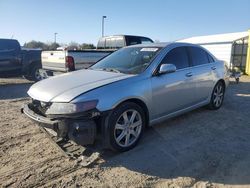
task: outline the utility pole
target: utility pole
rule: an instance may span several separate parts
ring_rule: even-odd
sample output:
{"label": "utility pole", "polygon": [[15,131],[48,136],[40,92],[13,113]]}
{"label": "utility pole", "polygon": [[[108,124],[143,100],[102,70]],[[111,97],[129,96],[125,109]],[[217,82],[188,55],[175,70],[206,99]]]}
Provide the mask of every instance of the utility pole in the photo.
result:
{"label": "utility pole", "polygon": [[56,43],[56,35],[59,34],[55,32],[54,35],[54,43]]}
{"label": "utility pole", "polygon": [[104,19],[108,17],[106,16],[102,16],[102,38],[104,35]]}

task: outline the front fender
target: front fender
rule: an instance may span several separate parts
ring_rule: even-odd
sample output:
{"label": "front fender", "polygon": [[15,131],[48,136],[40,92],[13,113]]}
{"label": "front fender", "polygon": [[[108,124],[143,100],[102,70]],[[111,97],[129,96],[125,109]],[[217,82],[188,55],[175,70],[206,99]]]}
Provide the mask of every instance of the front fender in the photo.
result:
{"label": "front fender", "polygon": [[99,88],[93,90],[81,95],[72,101],[73,102],[81,102],[91,100],[95,100],[97,99],[99,101],[96,108],[101,112],[111,110],[113,109],[123,102],[130,99],[136,99],[140,100],[144,102],[148,109],[150,115],[151,107],[152,96],[151,87],[151,82],[146,78],[142,79],[138,79],[138,77],[132,77],[132,78],[116,82]]}

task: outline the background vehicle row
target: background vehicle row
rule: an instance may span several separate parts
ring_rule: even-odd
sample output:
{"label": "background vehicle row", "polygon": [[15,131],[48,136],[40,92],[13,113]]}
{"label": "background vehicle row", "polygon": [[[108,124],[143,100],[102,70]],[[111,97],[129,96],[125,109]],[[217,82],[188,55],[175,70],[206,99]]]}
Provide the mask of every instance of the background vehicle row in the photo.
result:
{"label": "background vehicle row", "polygon": [[42,51],[42,68],[40,72],[43,78],[47,78],[47,77],[62,73],[69,72],[82,69],[89,67],[101,59],[112,53],[118,49],[127,46],[138,44],[153,43],[153,40],[146,37],[139,36],[123,35],[116,35],[112,36],[107,36],[100,38],[97,45],[97,49],[91,50],[67,50],[67,48],[63,50],[47,51]]}
{"label": "background vehicle row", "polygon": [[9,39],[0,39],[0,75],[1,77],[12,76],[18,76],[22,75],[29,80],[37,81],[41,79],[40,78],[39,70],[41,67],[41,50],[37,49],[35,49],[21,48],[19,43],[17,40]]}

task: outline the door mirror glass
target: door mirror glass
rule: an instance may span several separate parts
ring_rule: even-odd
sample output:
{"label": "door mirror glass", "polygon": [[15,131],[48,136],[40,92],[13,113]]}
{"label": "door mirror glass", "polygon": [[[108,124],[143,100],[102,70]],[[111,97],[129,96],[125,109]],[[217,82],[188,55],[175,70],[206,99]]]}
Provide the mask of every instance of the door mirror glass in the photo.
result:
{"label": "door mirror glass", "polygon": [[173,64],[161,64],[160,68],[158,72],[158,74],[162,74],[171,73],[176,71],[176,66]]}

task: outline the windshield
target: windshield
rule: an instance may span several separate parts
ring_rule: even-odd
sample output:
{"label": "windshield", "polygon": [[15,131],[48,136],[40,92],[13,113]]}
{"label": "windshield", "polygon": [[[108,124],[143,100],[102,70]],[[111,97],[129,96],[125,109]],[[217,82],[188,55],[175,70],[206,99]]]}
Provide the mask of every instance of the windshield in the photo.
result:
{"label": "windshield", "polygon": [[153,58],[155,57],[157,53],[161,48],[157,47],[132,47],[128,48],[123,48],[115,52],[103,59],[98,62],[89,68],[92,69],[97,70],[101,70],[115,72],[119,72],[127,74],[139,74],[145,70],[148,66]]}

